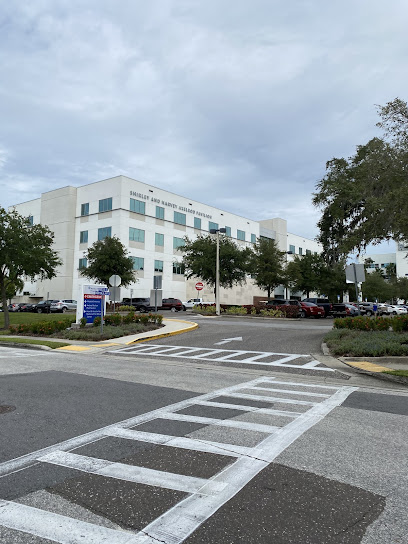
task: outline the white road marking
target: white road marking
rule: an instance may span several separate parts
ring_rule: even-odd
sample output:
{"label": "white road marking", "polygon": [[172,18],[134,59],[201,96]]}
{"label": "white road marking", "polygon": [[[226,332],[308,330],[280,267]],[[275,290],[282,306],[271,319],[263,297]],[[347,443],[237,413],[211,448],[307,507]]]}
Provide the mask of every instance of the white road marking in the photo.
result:
{"label": "white road marking", "polygon": [[305,432],[326,416],[329,412],[342,403],[355,388],[351,387],[345,387],[340,389],[329,398],[315,406],[281,429],[279,433],[267,438],[254,448],[252,458],[243,457],[222,471],[214,478],[227,484],[226,488],[219,495],[208,497],[200,497],[196,495],[191,495],[162,515],[143,529],[144,533],[139,533],[138,544],[157,544],[157,540],[166,542],[166,544],[178,544],[182,542],[229,500],[235,495],[253,478],[291,444]]}
{"label": "white road marking", "polygon": [[55,542],[62,544],[137,544],[139,537],[127,531],[119,531],[64,516],[17,503],[0,500],[0,524],[8,528],[31,534]]}
{"label": "white road marking", "polygon": [[[322,364],[314,359],[303,362],[295,362],[296,360],[309,359],[312,357],[306,354],[294,354],[271,352],[263,352],[252,350],[248,351],[244,350],[234,350],[181,346],[159,345],[151,344],[147,345],[137,344],[122,349],[111,351],[117,355],[126,355],[130,353],[138,355],[141,354],[155,357],[182,358],[194,360],[202,360],[216,362],[227,362],[239,364],[264,366],[273,367],[298,368],[309,369],[326,372],[334,372],[333,369],[323,366],[318,366]],[[226,341],[216,343],[221,344]]]}
{"label": "white road marking", "polygon": [[214,344],[215,345],[220,345],[228,343],[232,341],[241,341],[244,339],[241,337],[237,337],[233,338],[230,338],[224,339],[221,341]]}
{"label": "white road marking", "polygon": [[112,436],[132,440],[141,441],[178,448],[224,455],[228,456],[237,457],[250,454],[251,448],[229,444],[194,439],[183,437],[174,437],[167,435],[146,432],[122,428],[118,428],[107,431],[106,436]]}
{"label": "white road marking", "polygon": [[0,358],[10,358],[15,357],[19,358],[28,357],[36,357],[40,356],[49,355],[48,351],[42,350],[18,349],[14,349],[6,347],[0,347]]}
{"label": "white road marking", "polygon": [[204,417],[175,413],[170,413],[162,416],[164,418],[172,420],[193,422],[200,423],[204,425],[212,425],[235,428],[245,430],[249,430],[268,433],[276,431],[279,427],[260,424],[250,423],[242,421],[237,421],[228,419],[226,420]]}
{"label": "white road marking", "polygon": [[[108,529],[8,501],[0,501],[0,525],[64,544],[157,544],[158,540],[168,544],[178,544],[182,542],[256,475],[279,455],[283,450],[345,400],[349,394],[358,389],[353,387],[327,386],[281,381],[264,376],[245,383],[211,392],[124,421],[44,449],[0,465],[0,474],[20,469],[38,461],[51,463],[108,477],[187,492],[188,496],[143,529],[136,535],[124,531]],[[130,440],[137,440],[198,451],[228,455],[238,459],[208,480],[88,457],[66,451],[108,436],[116,436]],[[164,418],[185,421],[195,421],[205,425],[221,425],[242,429],[244,424],[253,431],[260,430],[267,433],[266,437],[253,448],[196,439],[144,432],[129,428],[144,422]],[[235,408],[263,414],[288,416],[289,422],[282,427],[247,423],[236,420],[224,420],[174,413],[185,408],[199,405]],[[305,405],[308,409],[303,412],[270,409],[216,402],[218,397],[241,398],[249,400]],[[307,388],[318,388],[322,393],[307,392],[317,401],[313,402],[246,394],[240,391],[254,390],[302,395]],[[288,385],[288,389],[275,388],[280,385]],[[331,392],[329,396],[322,392]]]}
{"label": "white road marking", "polygon": [[209,480],[145,468],[145,467],[113,462],[71,453],[61,451],[57,451],[38,459],[39,461],[78,470],[85,472],[141,484],[181,491],[188,493],[201,493],[203,488],[207,494],[209,493],[218,493],[226,486],[219,482],[215,483]]}

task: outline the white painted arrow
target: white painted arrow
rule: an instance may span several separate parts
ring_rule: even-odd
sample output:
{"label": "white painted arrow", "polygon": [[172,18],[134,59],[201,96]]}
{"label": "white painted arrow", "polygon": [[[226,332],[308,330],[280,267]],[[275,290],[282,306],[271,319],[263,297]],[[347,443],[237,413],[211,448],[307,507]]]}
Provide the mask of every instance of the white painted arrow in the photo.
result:
{"label": "white painted arrow", "polygon": [[233,341],[241,341],[244,339],[241,337],[237,337],[233,338],[223,339],[223,340],[219,342],[214,344],[215,345],[220,345]]}

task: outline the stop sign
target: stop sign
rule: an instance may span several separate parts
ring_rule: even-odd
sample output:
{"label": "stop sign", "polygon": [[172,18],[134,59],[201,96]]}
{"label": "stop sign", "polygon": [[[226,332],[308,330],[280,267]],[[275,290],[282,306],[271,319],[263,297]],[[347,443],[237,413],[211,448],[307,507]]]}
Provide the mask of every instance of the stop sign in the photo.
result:
{"label": "stop sign", "polygon": [[202,290],[204,286],[203,283],[199,282],[195,284],[195,287],[197,291],[198,291]]}

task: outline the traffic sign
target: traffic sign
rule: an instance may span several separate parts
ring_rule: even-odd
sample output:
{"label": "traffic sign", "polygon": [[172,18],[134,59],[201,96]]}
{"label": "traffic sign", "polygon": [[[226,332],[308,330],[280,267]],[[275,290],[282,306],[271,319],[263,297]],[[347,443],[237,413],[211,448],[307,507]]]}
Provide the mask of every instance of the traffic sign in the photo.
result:
{"label": "traffic sign", "polygon": [[197,291],[198,291],[202,290],[204,286],[202,282],[199,282],[195,284],[195,287]]}
{"label": "traffic sign", "polygon": [[119,286],[121,282],[121,278],[119,275],[115,274],[109,278],[109,284],[114,287],[115,287]]}

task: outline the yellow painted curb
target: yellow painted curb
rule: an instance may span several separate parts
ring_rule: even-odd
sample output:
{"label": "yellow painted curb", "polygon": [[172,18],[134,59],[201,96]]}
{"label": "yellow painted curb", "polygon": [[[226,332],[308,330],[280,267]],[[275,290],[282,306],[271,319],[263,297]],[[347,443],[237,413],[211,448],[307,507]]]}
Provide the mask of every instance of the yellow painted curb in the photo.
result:
{"label": "yellow painted curb", "polygon": [[[185,328],[181,330],[165,333],[142,338],[133,340],[129,342],[126,343],[126,345],[130,345],[134,343],[139,343],[157,339],[163,338],[180,334],[191,331],[197,329],[199,325],[196,323],[192,323],[192,327]],[[184,321],[184,323],[191,323],[191,322]]]}
{"label": "yellow painted curb", "polygon": [[351,362],[347,361],[347,364],[356,368],[360,368],[360,369],[372,372],[380,372],[392,370],[394,370],[374,363],[372,363],[363,361],[357,362]]}
{"label": "yellow painted curb", "polygon": [[60,348],[56,348],[56,350],[60,350],[75,351],[86,351],[92,348],[88,347],[71,345],[69,346],[65,346]]}

